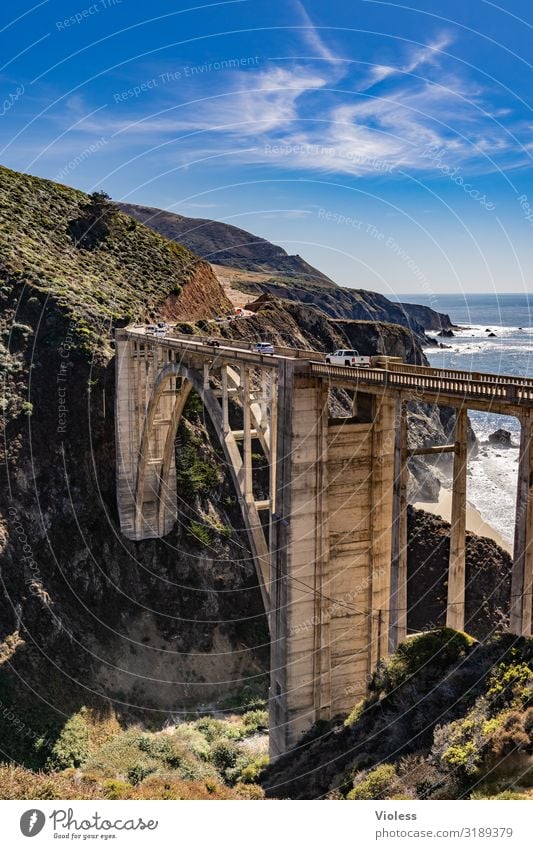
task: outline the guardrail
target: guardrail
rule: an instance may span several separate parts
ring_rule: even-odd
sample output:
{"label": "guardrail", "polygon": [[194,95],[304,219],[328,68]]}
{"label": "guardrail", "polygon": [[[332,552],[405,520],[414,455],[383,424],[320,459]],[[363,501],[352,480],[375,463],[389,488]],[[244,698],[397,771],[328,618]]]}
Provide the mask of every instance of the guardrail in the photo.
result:
{"label": "guardrail", "polygon": [[472,373],[465,372],[452,377],[450,371],[431,370],[421,374],[407,366],[401,371],[395,367],[391,369],[363,368],[325,365],[321,363],[311,362],[311,372],[316,375],[343,378],[348,378],[354,382],[370,384],[383,387],[383,389],[412,390],[420,394],[445,395],[468,400],[478,400],[484,402],[497,401],[512,405],[522,404],[533,405],[533,383],[503,382],[497,377],[493,381],[472,379]]}
{"label": "guardrail", "polygon": [[533,379],[519,376],[467,371],[452,369],[437,368],[429,366],[409,365],[404,363],[400,364],[392,362],[388,364],[387,369],[391,371],[413,374],[424,376],[438,373],[439,377],[451,379],[473,380],[477,382],[496,383],[513,384],[530,387],[533,390]]}

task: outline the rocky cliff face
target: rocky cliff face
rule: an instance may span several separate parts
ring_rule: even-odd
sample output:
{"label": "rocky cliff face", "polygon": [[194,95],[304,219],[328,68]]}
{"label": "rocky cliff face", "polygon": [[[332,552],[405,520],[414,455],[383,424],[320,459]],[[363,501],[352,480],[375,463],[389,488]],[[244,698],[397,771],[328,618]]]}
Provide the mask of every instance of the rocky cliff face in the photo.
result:
{"label": "rocky cliff face", "polygon": [[233,305],[226,296],[213,272],[209,262],[199,262],[195,267],[189,278],[184,281],[179,294],[170,293],[158,309],[158,315],[169,322],[184,321],[193,322],[203,319],[207,319],[233,312]]}
{"label": "rocky cliff face", "polygon": [[449,315],[440,312],[435,309],[421,305],[407,303],[403,303],[399,305],[410,317],[427,331],[432,331],[439,332],[450,329],[454,327]]}
{"label": "rocky cliff face", "polygon": [[[450,323],[448,316],[435,312],[429,308],[416,306],[416,310],[411,310],[411,305],[397,303],[376,292],[337,286],[333,289],[323,289],[318,286],[314,287],[299,285],[298,281],[286,281],[274,279],[268,281],[256,282],[246,285],[247,289],[306,304],[322,311],[331,318],[370,321],[381,321],[398,324],[409,328],[425,344],[435,344],[433,340],[425,336],[425,329],[448,327]],[[424,318],[424,323],[420,322],[417,317]]]}
{"label": "rocky cliff face", "polygon": [[427,364],[426,359],[416,338],[406,327],[386,322],[332,320],[321,311],[297,301],[285,301],[269,297],[252,317],[235,321],[223,326],[222,333],[233,338],[258,340],[267,339],[281,345],[290,345],[307,349],[328,352],[340,347],[356,348],[362,355],[384,354],[390,356],[400,356],[410,364]]}
{"label": "rocky cliff face", "polygon": [[[444,625],[447,596],[447,577],[450,537],[450,525],[439,517],[410,507],[408,517],[408,627],[413,631]],[[465,630],[479,639],[485,639],[507,626],[510,598],[511,556],[490,539],[480,537],[468,532],[466,538],[466,603]]]}

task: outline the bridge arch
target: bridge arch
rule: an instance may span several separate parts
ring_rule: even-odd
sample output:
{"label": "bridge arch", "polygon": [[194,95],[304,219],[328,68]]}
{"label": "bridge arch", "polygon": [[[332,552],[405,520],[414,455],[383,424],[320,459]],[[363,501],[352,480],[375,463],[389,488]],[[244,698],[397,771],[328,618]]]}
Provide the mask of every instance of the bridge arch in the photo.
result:
{"label": "bridge arch", "polygon": [[[244,522],[248,535],[266,610],[269,611],[269,551],[256,503],[248,483],[246,464],[252,460],[241,455],[235,432],[231,430],[224,407],[227,402],[227,396],[219,398],[220,394],[210,387],[208,376],[180,361],[176,361],[163,366],[155,378],[146,407],[139,447],[134,497],[135,525],[139,534],[145,536],[147,529],[157,536],[164,536],[170,531],[177,517],[177,487],[175,463],[175,441],[178,427],[191,391],[197,392],[219,438],[237,494]],[[247,399],[242,391],[240,400],[245,416],[256,424],[255,434],[260,441],[264,451],[269,454],[270,440],[269,429],[262,416],[260,405]],[[239,372],[228,367],[222,381],[231,383],[236,394],[242,388]]]}

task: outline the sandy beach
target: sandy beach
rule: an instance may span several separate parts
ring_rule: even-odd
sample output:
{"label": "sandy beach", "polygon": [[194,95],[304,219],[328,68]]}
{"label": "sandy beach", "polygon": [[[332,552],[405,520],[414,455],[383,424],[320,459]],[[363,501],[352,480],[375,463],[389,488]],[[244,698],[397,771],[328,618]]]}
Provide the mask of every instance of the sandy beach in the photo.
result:
{"label": "sandy beach", "polygon": [[[484,521],[480,513],[471,505],[467,503],[466,514],[466,524],[467,530],[478,535],[490,538],[507,551],[512,554],[512,546],[493,528],[488,523]],[[433,514],[438,515],[449,523],[451,519],[451,502],[452,500],[451,491],[441,487],[438,502],[418,502],[414,504],[415,508],[424,510]]]}

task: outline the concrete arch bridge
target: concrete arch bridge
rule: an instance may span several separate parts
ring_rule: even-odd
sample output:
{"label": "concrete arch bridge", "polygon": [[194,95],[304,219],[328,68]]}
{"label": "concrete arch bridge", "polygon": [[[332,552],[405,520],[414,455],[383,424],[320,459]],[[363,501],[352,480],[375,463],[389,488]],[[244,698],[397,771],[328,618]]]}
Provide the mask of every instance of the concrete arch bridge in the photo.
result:
{"label": "concrete arch bridge", "polygon": [[[447,625],[464,628],[467,440],[467,413],[470,408],[517,416],[521,425],[510,627],[515,634],[531,634],[533,539],[533,379],[410,366],[393,358],[374,357],[370,369],[330,366],[318,352],[275,347],[273,356],[253,352],[249,344],[227,341],[214,348],[199,337],[181,336],[169,330],[166,336],[149,336],[141,326],[116,331],[116,395],[117,497],[121,532],[132,541],[166,536],[177,519],[175,436],[188,395],[196,390],[216,430],[234,482],[249,539],[269,623],[271,638],[270,736],[273,757],[289,749],[316,720],[349,711],[365,691],[375,665],[407,635],[407,460],[414,453],[453,453],[452,521],[448,583]],[[407,405],[412,399],[457,409],[453,444],[409,451],[407,445]],[[258,500],[254,494],[251,449],[258,440],[269,466],[269,497]],[[331,389],[344,389],[353,397],[352,415],[339,419],[330,418],[328,399]],[[237,429],[230,421],[230,400],[239,406],[242,425]]]}

